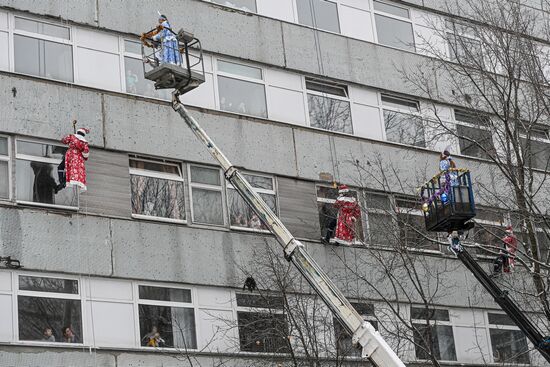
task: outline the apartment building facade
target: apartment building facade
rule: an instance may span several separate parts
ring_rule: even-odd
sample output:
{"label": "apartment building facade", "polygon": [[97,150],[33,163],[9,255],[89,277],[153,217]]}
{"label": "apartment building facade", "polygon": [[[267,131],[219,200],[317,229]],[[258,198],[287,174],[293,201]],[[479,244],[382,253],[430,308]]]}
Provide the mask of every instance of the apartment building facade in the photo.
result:
{"label": "apartment building facade", "polygon": [[[280,338],[257,343],[253,328],[242,326],[267,310],[258,295],[241,287],[265,245],[277,248],[274,240],[223,176],[220,169],[171,108],[169,92],[157,90],[144,78],[139,34],[155,26],[157,10],[167,15],[174,27],[190,31],[202,42],[206,82],[181,100],[233,163],[241,169],[257,191],[349,297],[373,321],[382,325],[389,316],[382,311],[391,293],[373,271],[363,267],[359,272],[372,283],[380,282],[380,295],[359,281],[349,266],[366,267],[358,258],[368,258],[372,247],[384,247],[383,224],[394,220],[383,210],[388,204],[406,209],[403,215],[421,232],[423,215],[416,205],[414,184],[436,173],[439,152],[450,144],[460,165],[486,173],[492,169],[481,152],[464,139],[439,135],[423,124],[432,114],[425,95],[417,95],[395,70],[420,66],[426,58],[421,41],[438,37],[432,27],[451,16],[429,1],[396,2],[381,0],[258,0],[151,2],[92,0],[64,1],[0,1],[0,255],[20,260],[22,269],[0,269],[0,365],[15,366],[184,366],[186,355],[201,364],[253,365],[287,363],[289,351]],[[395,236],[408,237],[427,268],[437,269],[442,278],[425,280],[433,287],[440,283],[451,290],[434,299],[433,332],[437,340],[438,359],[449,365],[511,364],[545,365],[536,352],[523,353],[530,343],[441,244],[427,241],[395,224]],[[89,128],[88,191],[79,195],[70,188],[46,198],[35,190],[40,174],[55,179],[63,150],[59,139],[72,131],[72,119]],[[361,246],[337,247],[320,242],[327,229],[320,213],[336,199],[332,180],[352,186],[364,208],[360,222]],[[465,136],[490,136],[490,130],[473,122],[468,112],[444,102],[445,90],[437,104],[440,115]],[[379,156],[404,179],[386,185],[366,176],[360,166],[374,165]],[[402,342],[379,327],[406,363],[424,363],[428,357],[410,341]],[[337,322],[328,320],[329,341],[321,357],[328,362],[338,360]],[[512,220],[506,213],[485,215],[480,201],[480,221],[495,229]],[[405,319],[423,321],[421,299],[413,299],[402,306]],[[282,310],[272,326],[293,340]],[[146,344],[155,326],[165,341],[160,348]],[[77,337],[69,343],[62,333],[67,325]],[[489,184],[494,177],[479,173],[476,181]],[[274,288],[273,292],[274,309],[281,308]],[[550,136],[544,135],[537,142],[550,145]],[[52,328],[53,339],[43,337],[46,328]],[[345,358],[346,363],[360,363],[353,355]],[[413,168],[425,167],[422,178]],[[434,41],[445,52],[447,45]]]}

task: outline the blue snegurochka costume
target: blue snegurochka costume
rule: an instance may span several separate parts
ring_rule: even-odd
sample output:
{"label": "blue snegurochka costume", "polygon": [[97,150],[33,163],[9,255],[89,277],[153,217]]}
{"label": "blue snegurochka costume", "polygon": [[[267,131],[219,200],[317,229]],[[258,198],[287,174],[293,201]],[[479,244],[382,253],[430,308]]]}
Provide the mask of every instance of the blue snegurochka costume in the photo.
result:
{"label": "blue snegurochka costume", "polygon": [[179,65],[181,64],[181,55],[178,48],[178,42],[175,34],[171,30],[170,24],[167,19],[164,15],[159,15],[159,21],[161,28],[160,32],[154,35],[152,38],[154,41],[161,42],[160,61],[162,63],[169,63]]}

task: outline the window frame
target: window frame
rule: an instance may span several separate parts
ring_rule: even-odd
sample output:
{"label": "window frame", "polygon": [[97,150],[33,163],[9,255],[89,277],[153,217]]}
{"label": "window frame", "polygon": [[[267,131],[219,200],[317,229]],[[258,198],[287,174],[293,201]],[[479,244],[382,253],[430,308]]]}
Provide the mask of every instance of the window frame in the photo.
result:
{"label": "window frame", "polygon": [[[462,113],[467,114],[473,114],[469,111],[455,108],[452,108],[452,120],[455,125],[455,129],[457,143],[457,147],[460,151],[459,155],[476,159],[489,160],[489,158],[479,157],[470,155],[462,152],[460,145],[460,140],[463,139],[459,136],[457,127],[458,125],[470,128],[487,131],[491,134],[491,139],[492,149],[496,151],[496,147],[492,130],[490,126],[485,126],[482,124],[477,125],[469,122],[459,120],[456,118],[456,114],[457,110]],[[486,118],[490,119],[491,117],[487,115]]]}
{"label": "window frame", "polygon": [[[538,136],[533,136],[533,134],[528,138],[526,133],[524,131],[520,131],[518,135],[520,141],[520,145],[522,145],[521,152],[525,151],[526,149],[521,140],[545,144],[549,145],[548,146],[549,158],[550,156],[550,125],[544,126],[546,125],[540,126],[542,124],[535,124],[535,126],[532,126],[531,129],[539,130],[543,130],[546,135],[546,139]],[[536,167],[533,164],[530,169],[543,172],[547,172],[544,169]],[[548,164],[548,171],[550,171],[550,161]],[[533,154],[530,151],[529,154]]]}
{"label": "window frame", "polygon": [[12,148],[12,140],[10,135],[0,134],[0,138],[6,138],[7,142],[7,155],[0,154],[0,161],[7,162],[8,172],[8,198],[0,198],[0,202],[7,201],[11,202],[13,199],[13,177],[12,172],[13,166],[12,157],[13,153]]}
{"label": "window frame", "polygon": [[[16,13],[8,12],[9,56],[9,70],[16,74],[29,76],[39,78],[46,80],[53,80],[64,83],[73,84],[78,84],[77,80],[78,70],[77,56],[75,38],[75,28],[68,24],[57,23],[50,20]],[[72,62],[72,80],[70,81],[60,79],[50,78],[45,76],[29,74],[15,71],[15,35],[61,44],[70,46]],[[69,29],[69,39],[60,38],[22,30],[15,29],[15,18],[18,18],[65,28]]]}
{"label": "window frame", "polygon": [[[370,6],[371,9],[372,25],[374,37],[374,41],[376,44],[405,52],[410,52],[418,54],[417,46],[416,33],[417,35],[416,25],[412,18],[412,9],[403,5],[395,3],[391,1],[383,0],[372,0]],[[409,50],[393,46],[380,43],[378,34],[378,30],[376,22],[376,15],[385,17],[400,21],[403,21],[411,24],[413,45],[414,50]],[[389,13],[379,10],[375,9],[374,3],[377,2],[387,5],[407,10],[409,14],[408,18]]]}
{"label": "window frame", "polygon": [[[424,214],[419,207],[412,208],[402,207],[398,205],[398,201],[408,201],[415,200],[415,197],[408,197],[401,195],[396,196],[392,194],[392,199],[394,202],[396,212],[396,216],[403,215],[418,217],[422,218],[422,223],[424,220]],[[443,252],[441,244],[437,243],[439,250],[408,246],[409,245],[405,246],[410,250],[418,252],[441,255]],[[397,231],[401,231],[400,221],[398,217],[397,220],[396,227]]]}
{"label": "window frame", "polygon": [[[507,315],[506,313],[500,310],[487,310],[484,314],[487,339],[490,356],[494,364],[495,363],[504,363],[502,362],[498,362],[494,360],[494,356],[493,345],[491,338],[490,330],[497,330],[518,331],[522,331],[515,324],[511,325],[493,324],[489,322],[489,313],[496,314]],[[515,362],[511,362],[515,365],[522,366],[531,366],[531,359],[529,347],[530,342],[528,338],[524,335],[523,336],[525,339],[528,350],[526,353],[529,360],[529,364]]]}
{"label": "window frame", "polygon": [[[63,144],[46,140],[42,140],[34,138],[20,137],[15,137],[15,152],[14,161],[21,160],[33,162],[38,162],[58,165],[62,162],[53,158],[41,157],[18,153],[18,142],[25,142],[44,145],[48,145],[66,148]],[[77,206],[73,206],[53,204],[21,200],[18,199],[17,190],[17,182],[15,182],[15,200],[17,204],[40,207],[53,208],[78,212],[80,208]],[[76,191],[75,196],[80,195],[80,193]],[[66,189],[71,189],[68,185]]]}
{"label": "window frame", "polygon": [[[252,190],[258,194],[266,194],[275,196],[275,200],[276,210],[274,214],[278,217],[280,210],[278,192],[276,184],[276,180],[274,175],[272,175],[247,171],[242,171],[239,173],[246,175],[262,177],[271,179],[273,184],[273,190],[262,189],[258,188],[252,187]],[[225,187],[226,193],[226,200],[229,228],[235,230],[246,231],[260,233],[270,233],[269,229],[256,229],[247,227],[237,226],[231,224],[231,210],[229,200],[229,190],[234,190],[240,198],[240,195],[230,182],[227,182]],[[245,200],[245,203],[249,209],[253,212],[253,211]]]}
{"label": "window frame", "polygon": [[[187,166],[187,174],[189,185],[189,199],[190,219],[190,223],[201,226],[210,226],[226,228],[228,223],[227,217],[228,211],[226,207],[226,202],[225,177],[224,177],[221,169],[216,167],[206,165],[189,163]],[[193,199],[193,188],[196,188],[210,191],[221,192],[221,207],[223,224],[219,224],[195,222],[194,216]],[[220,186],[201,183],[196,183],[192,182],[191,167],[196,167],[217,170],[220,177]]]}
{"label": "window frame", "polygon": [[[316,19],[312,19],[313,25],[309,25],[300,23],[299,19],[298,10],[298,0],[292,0],[293,9],[294,15],[295,13],[294,20],[295,24],[312,29],[332,34],[343,35],[342,30],[342,23],[340,17],[341,12],[340,8],[342,5],[341,0],[320,0],[325,2],[334,3],[336,10],[336,19],[338,22],[338,26],[339,32],[336,32],[322,28],[317,27],[315,20]],[[371,0],[365,0],[370,1]]]}
{"label": "window frame", "polygon": [[[81,277],[68,275],[58,275],[47,273],[37,273],[25,271],[23,272],[11,272],[12,280],[13,298],[12,303],[13,311],[13,323],[14,341],[19,344],[23,344],[51,346],[57,346],[81,348],[91,344],[86,342],[87,328],[85,324],[87,320],[86,305],[87,300],[83,291],[84,284]],[[78,343],[52,342],[41,340],[21,340],[19,334],[19,305],[18,298],[19,296],[60,299],[67,300],[76,300],[80,301],[81,323],[81,332]],[[43,277],[76,281],[78,285],[78,294],[46,292],[23,290],[19,289],[20,284],[19,280],[21,276],[44,278]]]}
{"label": "window frame", "polygon": [[[416,99],[400,96],[388,93],[378,93],[379,97],[380,113],[381,121],[383,129],[383,135],[384,141],[394,144],[398,144],[402,146],[423,149],[428,149],[427,144],[428,141],[426,124],[425,123],[426,117],[422,114],[421,105],[421,101]],[[404,143],[400,142],[390,141],[387,136],[386,121],[384,115],[385,110],[392,112],[412,116],[421,120],[424,138],[424,146],[417,146]],[[416,104],[416,112],[412,112],[410,109],[394,107],[390,106],[385,106],[383,99],[385,97],[392,98],[392,99],[404,101],[413,102]]]}
{"label": "window frame", "polygon": [[252,0],[254,3],[256,9],[254,11],[252,10],[248,11],[241,8],[235,7],[228,5],[222,4],[224,3],[219,3],[213,0],[207,0],[209,1],[213,4],[219,5],[219,6],[244,12],[248,14],[258,14],[258,7],[257,0]]}
{"label": "window frame", "polygon": [[[134,321],[136,344],[135,348],[142,351],[173,351],[182,349],[179,347],[153,347],[143,346],[141,342],[142,340],[140,325],[139,309],[139,305],[167,307],[184,308],[193,309],[194,313],[196,348],[185,348],[189,351],[199,351],[200,337],[200,327],[199,318],[198,293],[196,288],[180,284],[144,281],[133,281],[132,284],[134,317]],[[141,299],[139,295],[139,286],[148,286],[160,288],[168,288],[189,290],[191,294],[191,303],[183,302]]]}
{"label": "window frame", "polygon": [[[457,344],[454,332],[455,330],[452,319],[451,310],[447,308],[435,307],[431,309],[439,310],[443,310],[447,311],[449,315],[449,321],[431,319],[427,321],[430,327],[437,326],[450,326],[452,331],[454,348],[455,350],[456,360],[437,359],[439,361],[460,363],[458,356],[457,349]],[[424,327],[427,326],[426,319],[412,319],[412,308],[416,307],[413,303],[408,309],[410,317],[410,321],[411,325],[420,325]],[[424,361],[427,359],[421,359],[416,356],[416,349],[414,355],[415,361]],[[418,307],[422,308],[424,306],[420,305]]]}
{"label": "window frame", "polygon": [[[353,104],[350,91],[351,89],[348,84],[336,83],[324,80],[317,80],[303,76],[304,100],[307,127],[321,131],[328,131],[332,133],[343,134],[350,136],[356,136],[355,132],[353,114]],[[330,130],[312,126],[312,123],[310,115],[310,109],[308,97],[309,94],[320,97],[346,102],[349,104],[351,133],[346,133],[346,132]],[[321,92],[309,89],[308,90],[307,83],[309,82],[335,88],[341,88],[347,96],[345,97],[326,92]]]}
{"label": "window frame", "polygon": [[[390,209],[395,208],[393,195],[387,193],[367,190],[363,190],[363,194],[365,203],[366,229],[365,241],[367,246],[374,248],[386,249],[391,248],[391,246],[387,246],[381,243],[374,242],[372,238],[373,238],[373,231],[371,231],[370,214],[377,215],[383,215],[389,217],[394,230],[398,231],[399,229],[395,216],[398,214],[395,211],[391,212]],[[387,211],[380,208],[376,208],[369,205],[369,195],[374,195],[385,196],[388,201],[389,206]]]}
{"label": "window frame", "polygon": [[[129,161],[130,188],[131,190],[131,176],[134,175],[145,177],[149,177],[171,181],[181,182],[183,187],[184,203],[184,207],[185,219],[177,219],[153,216],[141,214],[131,213],[131,217],[135,219],[156,221],[180,224],[187,224],[187,204],[185,195],[186,177],[184,177],[185,168],[181,167],[186,163],[162,159],[158,159],[129,155]],[[173,174],[169,174],[131,167],[130,162],[131,160],[171,166],[178,168],[179,176]]]}
{"label": "window frame", "polygon": [[[240,116],[246,116],[254,118],[267,120],[270,117],[268,101],[268,87],[269,85],[266,80],[266,70],[260,66],[238,60],[236,61],[226,57],[213,57],[213,78],[214,88],[215,108],[219,111],[226,113],[234,114]],[[266,117],[230,111],[222,109],[220,101],[219,80],[220,76],[229,79],[251,83],[263,86],[263,95],[265,103]],[[262,79],[251,78],[218,70],[218,65],[219,61],[261,70]]]}
{"label": "window frame", "polygon": [[[479,217],[474,218],[474,222],[482,226],[475,226],[480,230],[485,230],[483,226],[488,226],[492,228],[500,228],[504,231],[506,223],[511,223],[511,219],[508,212],[503,211],[498,215],[501,215],[502,221],[496,221],[477,218]],[[494,260],[495,256],[494,254],[489,254],[480,252],[475,254],[475,257],[479,259]],[[481,248],[484,246],[491,246],[495,244],[486,244],[475,241],[475,233],[473,233],[471,241],[477,246]],[[500,208],[496,208],[484,206],[478,206],[476,210],[485,210],[489,211],[494,210],[498,211]]]}

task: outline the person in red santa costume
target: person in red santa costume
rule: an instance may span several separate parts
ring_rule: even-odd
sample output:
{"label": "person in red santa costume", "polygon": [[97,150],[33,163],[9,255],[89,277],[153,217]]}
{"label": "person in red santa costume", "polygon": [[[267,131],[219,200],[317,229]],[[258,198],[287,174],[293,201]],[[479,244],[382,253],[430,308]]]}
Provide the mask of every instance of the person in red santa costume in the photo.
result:
{"label": "person in red santa costume", "polygon": [[505,246],[507,254],[508,254],[507,258],[507,262],[505,262],[504,268],[504,272],[510,272],[514,270],[515,264],[515,256],[517,249],[518,245],[518,241],[516,236],[514,235],[513,230],[510,224],[506,229],[506,236],[502,239]]}
{"label": "person in red santa costume", "polygon": [[355,231],[356,223],[360,215],[360,208],[355,197],[352,196],[349,189],[346,185],[340,185],[338,193],[339,195],[335,202],[334,206],[338,211],[336,232],[334,238],[331,239],[330,243],[337,243],[347,245],[352,245],[356,243],[356,235]]}
{"label": "person in red santa costume", "polygon": [[82,191],[86,191],[86,173],[85,162],[89,156],[89,146],[85,136],[90,130],[87,128],[81,128],[76,131],[76,133],[65,136],[61,141],[69,147],[65,155],[65,166],[66,184],[80,187]]}

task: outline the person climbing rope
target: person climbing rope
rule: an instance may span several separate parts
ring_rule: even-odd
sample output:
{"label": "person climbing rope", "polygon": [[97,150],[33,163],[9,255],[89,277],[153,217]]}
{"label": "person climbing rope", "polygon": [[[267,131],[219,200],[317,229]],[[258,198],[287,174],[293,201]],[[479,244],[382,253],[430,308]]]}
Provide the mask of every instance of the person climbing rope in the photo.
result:
{"label": "person climbing rope", "polygon": [[515,266],[515,256],[517,249],[517,237],[514,235],[512,226],[509,225],[506,229],[506,234],[504,238],[502,238],[502,247],[499,252],[499,254],[493,263],[493,275],[499,275],[504,271],[505,273],[509,273],[513,271]]}
{"label": "person climbing rope", "polygon": [[334,237],[329,241],[332,243],[337,243],[345,245],[352,245],[356,243],[356,223],[360,215],[360,208],[355,197],[352,196],[347,185],[340,185],[338,193],[339,195],[334,205],[334,206],[338,211],[336,231]]}
{"label": "person climbing rope", "polygon": [[84,192],[87,188],[86,183],[86,173],[85,162],[89,156],[89,145],[85,138],[86,135],[91,131],[87,128],[79,128],[75,134],[71,134],[64,137],[61,142],[69,147],[64,157],[65,163],[65,173],[63,184],[60,177],[60,184],[58,185],[57,192],[67,185],[72,185],[80,187]]}
{"label": "person climbing rope", "polygon": [[[160,63],[163,64],[168,63],[177,65],[181,65],[182,60],[177,39],[176,34],[172,29],[170,23],[165,15],[159,14],[158,22],[159,24],[157,27],[150,31],[142,34],[140,38],[144,44],[149,47],[158,48],[157,44],[160,44]],[[152,44],[147,41],[152,40]]]}

